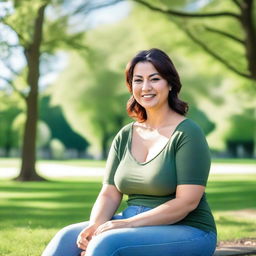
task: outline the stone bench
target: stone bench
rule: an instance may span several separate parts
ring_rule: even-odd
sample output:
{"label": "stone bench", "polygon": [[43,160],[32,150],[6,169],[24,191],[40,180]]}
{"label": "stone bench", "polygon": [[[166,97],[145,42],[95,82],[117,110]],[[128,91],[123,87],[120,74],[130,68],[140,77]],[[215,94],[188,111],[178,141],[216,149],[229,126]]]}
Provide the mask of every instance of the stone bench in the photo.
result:
{"label": "stone bench", "polygon": [[214,255],[215,256],[237,256],[256,255],[256,247],[250,247],[246,246],[242,247],[236,246],[227,246],[223,247],[218,247],[215,252]]}

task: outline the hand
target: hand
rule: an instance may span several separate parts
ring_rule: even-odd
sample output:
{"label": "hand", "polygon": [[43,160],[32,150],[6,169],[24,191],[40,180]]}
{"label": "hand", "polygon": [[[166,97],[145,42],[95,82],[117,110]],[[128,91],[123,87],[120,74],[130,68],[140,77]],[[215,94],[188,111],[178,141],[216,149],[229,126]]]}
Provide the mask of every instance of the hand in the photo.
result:
{"label": "hand", "polygon": [[99,234],[112,229],[125,228],[130,228],[131,226],[131,225],[128,219],[124,219],[122,220],[118,220],[108,221],[105,223],[99,226],[94,233],[94,237],[95,236]]}
{"label": "hand", "polygon": [[[78,236],[77,241],[77,246],[81,249],[85,251],[89,242],[91,240],[94,233],[98,226],[99,225],[93,224],[90,225],[82,230]],[[85,256],[85,252],[83,252],[84,254],[80,254]]]}

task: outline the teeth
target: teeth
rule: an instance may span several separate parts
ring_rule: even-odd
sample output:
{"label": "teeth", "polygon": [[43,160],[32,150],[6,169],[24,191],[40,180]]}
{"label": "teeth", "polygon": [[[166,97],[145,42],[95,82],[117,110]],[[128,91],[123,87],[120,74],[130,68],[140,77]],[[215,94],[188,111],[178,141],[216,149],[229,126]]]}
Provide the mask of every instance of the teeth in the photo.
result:
{"label": "teeth", "polygon": [[141,97],[149,98],[154,97],[154,95],[150,94],[152,95],[144,95]]}

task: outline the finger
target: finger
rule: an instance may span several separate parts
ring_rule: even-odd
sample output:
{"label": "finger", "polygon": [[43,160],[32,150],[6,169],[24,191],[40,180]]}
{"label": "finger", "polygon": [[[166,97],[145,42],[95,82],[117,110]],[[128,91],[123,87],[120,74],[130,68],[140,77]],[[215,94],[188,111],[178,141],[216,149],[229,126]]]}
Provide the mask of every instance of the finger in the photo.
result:
{"label": "finger", "polygon": [[111,229],[112,228],[105,227],[101,227],[99,228],[95,231],[93,235],[96,236],[106,231]]}
{"label": "finger", "polygon": [[82,256],[85,256],[86,254],[86,252],[84,251],[83,252],[82,251],[80,255]]}
{"label": "finger", "polygon": [[86,246],[80,243],[77,243],[78,248],[83,249],[81,250],[86,250]]}
{"label": "finger", "polygon": [[89,242],[89,237],[84,237],[82,236],[77,238],[77,242],[80,242],[84,244],[88,244]]}
{"label": "finger", "polygon": [[83,240],[81,239],[77,241],[77,245],[80,249],[85,250],[87,247],[89,242],[87,240]]}

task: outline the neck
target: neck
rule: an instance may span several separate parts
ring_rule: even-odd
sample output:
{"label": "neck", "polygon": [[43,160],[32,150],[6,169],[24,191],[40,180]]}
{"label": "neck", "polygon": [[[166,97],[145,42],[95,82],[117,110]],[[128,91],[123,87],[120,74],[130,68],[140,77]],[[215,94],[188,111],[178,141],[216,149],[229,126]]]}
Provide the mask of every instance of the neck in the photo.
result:
{"label": "neck", "polygon": [[175,120],[179,114],[178,114],[174,111],[168,107],[169,108],[161,109],[161,113],[160,111],[153,111],[147,110],[147,120],[145,121],[145,125],[153,129],[161,128],[162,127],[172,124],[172,121],[176,121]]}

